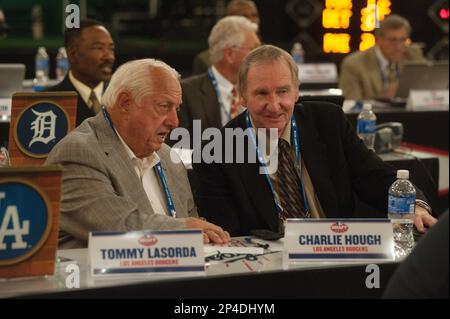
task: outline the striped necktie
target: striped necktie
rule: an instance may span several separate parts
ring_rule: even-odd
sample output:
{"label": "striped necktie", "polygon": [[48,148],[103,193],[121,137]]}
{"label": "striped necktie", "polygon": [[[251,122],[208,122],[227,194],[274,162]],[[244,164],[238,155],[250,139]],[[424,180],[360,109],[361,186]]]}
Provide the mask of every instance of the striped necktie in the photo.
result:
{"label": "striped necktie", "polygon": [[295,168],[294,160],[289,143],[283,139],[279,139],[278,146],[278,164],[276,189],[283,211],[280,217],[284,220],[287,218],[308,218],[307,214],[304,210],[304,203],[302,193],[300,180]]}
{"label": "striped necktie", "polygon": [[94,91],[95,90],[92,90],[89,98],[91,109],[97,114],[101,109],[101,105]]}
{"label": "striped necktie", "polygon": [[397,64],[393,63],[389,63],[388,68],[387,81],[387,85],[388,87],[392,86],[398,82],[398,69]]}

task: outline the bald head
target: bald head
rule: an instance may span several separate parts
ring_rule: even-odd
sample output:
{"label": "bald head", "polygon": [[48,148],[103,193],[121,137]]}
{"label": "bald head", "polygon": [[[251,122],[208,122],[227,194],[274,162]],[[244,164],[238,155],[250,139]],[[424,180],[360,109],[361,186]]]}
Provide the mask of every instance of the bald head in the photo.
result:
{"label": "bald head", "polygon": [[233,0],[227,5],[226,10],[226,16],[231,16],[235,15],[239,16],[243,16],[245,17],[254,23],[255,23],[259,25],[259,15],[258,10],[254,2],[249,0]]}

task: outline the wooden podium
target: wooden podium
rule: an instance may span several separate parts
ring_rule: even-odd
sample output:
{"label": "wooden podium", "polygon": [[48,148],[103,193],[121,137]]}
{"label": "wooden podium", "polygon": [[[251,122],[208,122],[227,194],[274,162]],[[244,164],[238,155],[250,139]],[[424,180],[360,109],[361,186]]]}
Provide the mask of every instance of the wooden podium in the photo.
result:
{"label": "wooden podium", "polygon": [[14,93],[12,101],[9,142],[9,152],[12,166],[24,166],[26,165],[39,166],[43,164],[48,154],[56,143],[75,127],[77,104],[77,92],[37,92],[35,93]]}
{"label": "wooden podium", "polygon": [[31,276],[52,275],[55,269],[56,249],[57,251],[60,207],[62,167],[56,166],[46,166],[44,167],[10,167],[0,168],[0,278],[5,278]]}

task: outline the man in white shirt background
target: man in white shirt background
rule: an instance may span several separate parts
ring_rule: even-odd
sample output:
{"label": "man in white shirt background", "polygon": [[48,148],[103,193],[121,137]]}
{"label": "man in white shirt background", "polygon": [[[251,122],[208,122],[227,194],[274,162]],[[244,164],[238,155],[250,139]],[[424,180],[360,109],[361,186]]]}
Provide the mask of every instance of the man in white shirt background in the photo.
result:
{"label": "man in white shirt background", "polygon": [[180,126],[187,129],[193,137],[193,120],[201,120],[201,130],[212,127],[220,128],[233,118],[239,114],[242,109],[238,100],[237,91],[233,89],[237,81],[238,70],[243,60],[249,52],[261,44],[257,34],[258,26],[246,18],[239,16],[230,16],[220,19],[213,28],[208,39],[210,55],[212,65],[206,73],[190,77],[181,81],[183,96],[183,105],[180,110]]}

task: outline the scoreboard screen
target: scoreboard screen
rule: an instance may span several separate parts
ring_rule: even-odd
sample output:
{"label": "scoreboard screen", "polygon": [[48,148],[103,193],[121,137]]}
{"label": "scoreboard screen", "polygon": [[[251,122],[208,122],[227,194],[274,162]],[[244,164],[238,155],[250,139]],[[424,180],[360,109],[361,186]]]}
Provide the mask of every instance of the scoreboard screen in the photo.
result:
{"label": "scoreboard screen", "polygon": [[[351,52],[351,43],[357,41],[359,50],[366,50],[375,45],[375,41],[374,30],[378,27],[380,23],[387,15],[391,14],[391,1],[387,0],[365,0],[365,6],[361,9],[355,9],[353,0],[326,0],[322,14],[322,26],[324,31],[323,40],[323,53],[329,53],[346,54]],[[357,34],[350,32],[351,25],[356,23],[359,25]]]}

